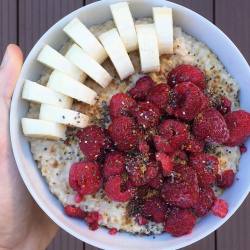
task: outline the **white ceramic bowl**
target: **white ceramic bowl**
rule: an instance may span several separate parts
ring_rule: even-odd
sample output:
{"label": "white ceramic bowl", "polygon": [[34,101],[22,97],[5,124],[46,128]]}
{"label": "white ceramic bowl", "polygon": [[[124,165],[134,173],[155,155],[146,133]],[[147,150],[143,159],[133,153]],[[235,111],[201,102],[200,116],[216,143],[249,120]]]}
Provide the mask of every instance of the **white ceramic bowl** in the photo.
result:
{"label": "white ceramic bowl", "polygon": [[[77,16],[87,25],[100,24],[112,18],[109,8],[110,3],[119,2],[115,0],[107,0],[98,2],[79,9],[70,14],[59,21],[44,34],[31,51],[25,62],[13,96],[11,109],[10,122],[10,128],[13,151],[21,175],[26,185],[33,197],[46,214],[56,223],[66,231],[81,240],[98,247],[111,250],[140,249],[149,250],[153,249],[157,250],[176,249],[189,245],[203,238],[218,228],[229,219],[238,208],[246,197],[250,189],[250,170],[248,163],[250,160],[250,150],[242,156],[240,164],[240,170],[237,175],[238,179],[233,186],[224,193],[222,197],[228,201],[229,205],[229,214],[223,219],[209,215],[198,222],[191,234],[177,239],[167,234],[155,237],[146,237],[133,236],[126,233],[120,233],[115,236],[110,236],[105,229],[100,229],[94,232],[89,230],[85,224],[79,220],[72,219],[64,215],[62,207],[57,199],[50,193],[47,185],[36,166],[36,164],[33,159],[27,139],[23,136],[20,125],[20,119],[25,116],[27,109],[27,103],[21,99],[21,90],[24,79],[38,80],[41,72],[42,66],[36,62],[36,58],[41,48],[46,44],[50,44],[55,48],[59,48],[64,42],[66,37],[62,29],[70,20]],[[242,108],[250,111],[250,86],[249,82],[250,76],[250,70],[248,64],[240,52],[228,37],[209,21],[196,13],[184,7],[162,0],[131,0],[130,6],[134,17],[138,18],[141,17],[152,16],[152,6],[167,6],[173,8],[174,18],[175,25],[181,26],[184,30],[198,39],[206,43],[218,56],[232,76],[235,78],[241,89],[240,95],[241,105]],[[246,146],[250,145],[249,140]]]}

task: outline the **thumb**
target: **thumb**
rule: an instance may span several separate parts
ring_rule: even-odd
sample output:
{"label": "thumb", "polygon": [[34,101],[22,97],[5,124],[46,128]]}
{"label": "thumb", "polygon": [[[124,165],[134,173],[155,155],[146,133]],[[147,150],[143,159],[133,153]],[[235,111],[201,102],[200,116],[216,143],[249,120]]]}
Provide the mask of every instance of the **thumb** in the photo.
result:
{"label": "thumb", "polygon": [[3,59],[0,68],[0,98],[2,98],[8,103],[9,103],[12,95],[22,66],[23,60],[23,56],[22,52],[18,46],[14,44],[10,44],[7,48]]}

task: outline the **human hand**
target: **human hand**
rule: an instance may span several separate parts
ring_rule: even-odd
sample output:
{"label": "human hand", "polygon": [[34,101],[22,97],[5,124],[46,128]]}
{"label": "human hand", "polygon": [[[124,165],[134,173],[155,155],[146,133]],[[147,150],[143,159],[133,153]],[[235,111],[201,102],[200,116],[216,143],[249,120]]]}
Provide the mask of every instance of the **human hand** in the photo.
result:
{"label": "human hand", "polygon": [[45,249],[55,235],[58,227],[44,214],[33,200],[26,188],[20,176],[13,156],[10,142],[9,127],[9,112],[11,97],[22,66],[23,58],[22,53],[18,46],[14,45],[8,45],[5,55],[0,68],[0,108],[1,112],[0,119],[0,194],[0,250],[5,249],[31,250],[40,249]]}

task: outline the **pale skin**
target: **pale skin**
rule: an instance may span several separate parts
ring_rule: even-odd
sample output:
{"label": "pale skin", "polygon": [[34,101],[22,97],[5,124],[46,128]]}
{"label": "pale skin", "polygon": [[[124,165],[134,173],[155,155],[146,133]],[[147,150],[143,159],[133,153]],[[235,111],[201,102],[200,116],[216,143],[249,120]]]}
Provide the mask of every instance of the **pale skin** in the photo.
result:
{"label": "pale skin", "polygon": [[57,227],[43,212],[34,201],[27,190],[20,176],[13,156],[10,142],[9,127],[9,112],[11,99],[19,73],[21,69],[23,61],[23,56],[21,51],[17,45],[9,45],[6,50],[5,55],[0,68],[0,109],[1,113],[0,118],[0,186],[0,250],[42,250],[46,248],[57,232]]}

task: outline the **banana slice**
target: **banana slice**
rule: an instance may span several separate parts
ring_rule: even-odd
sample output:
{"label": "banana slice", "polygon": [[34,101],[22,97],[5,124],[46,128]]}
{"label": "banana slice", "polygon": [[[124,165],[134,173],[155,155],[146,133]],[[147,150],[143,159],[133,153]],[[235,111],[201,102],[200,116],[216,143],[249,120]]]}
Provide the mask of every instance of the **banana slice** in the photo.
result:
{"label": "banana slice", "polygon": [[21,119],[22,127],[24,135],[27,136],[37,138],[48,139],[55,140],[64,139],[67,137],[65,136],[66,126],[64,125],[58,124],[53,122],[45,121],[37,119],[23,118]]}
{"label": "banana slice", "polygon": [[79,101],[81,101],[88,104],[93,105],[95,104],[97,96],[97,93],[93,90],[86,86],[82,83],[78,81],[59,71],[56,70],[52,72],[52,73],[47,84],[48,87],[62,94],[70,97]]}
{"label": "banana slice", "polygon": [[41,63],[49,67],[50,68],[58,70],[67,74],[75,79],[81,81],[79,80],[83,81],[86,79],[86,75],[78,68],[70,62],[62,55],[54,49],[48,45],[45,45],[45,46],[42,50],[38,56],[37,60]]}
{"label": "banana slice", "polygon": [[105,50],[101,44],[98,40],[89,30],[78,18],[74,18],[71,22],[66,25],[63,30],[70,38],[82,48],[85,52],[99,63],[100,63],[104,62],[107,57],[107,54]]}
{"label": "banana slice", "polygon": [[138,49],[138,42],[135,27],[133,18],[129,8],[129,4],[126,2],[119,2],[121,3],[117,3],[110,5],[110,7],[115,24],[119,32],[121,38],[128,52],[134,51],[134,50]]}
{"label": "banana slice", "polygon": [[134,67],[129,57],[125,47],[120,37],[116,28],[114,28],[100,35],[99,38],[102,43],[116,70],[121,80],[122,80],[133,74],[135,72]]}
{"label": "banana slice", "polygon": [[67,125],[70,126],[81,128],[83,128],[87,126],[89,121],[89,117],[79,112],[68,109],[61,108],[46,104],[42,104],[40,108],[40,112],[39,119]]}
{"label": "banana slice", "polygon": [[173,52],[173,23],[172,10],[171,8],[163,7],[154,7],[153,10],[153,16],[157,35],[158,39],[159,48],[160,54],[172,54]]}
{"label": "banana slice", "polygon": [[29,80],[25,80],[22,92],[22,98],[29,101],[40,103],[45,103],[64,108],[71,108],[73,100],[73,99],[69,97],[62,94],[58,93],[51,89],[35,82]]}
{"label": "banana slice", "polygon": [[68,51],[65,56],[66,58],[78,67],[83,71],[91,78],[104,88],[112,81],[112,78],[110,74],[98,63],[81,49],[78,45],[74,44],[73,44],[71,48]]}
{"label": "banana slice", "polygon": [[158,42],[156,33],[155,28],[153,24],[139,24],[135,26],[137,27],[136,28],[138,40],[140,57],[141,67],[142,72],[146,72],[144,73],[155,71],[159,71],[160,69],[160,62],[159,55]]}

